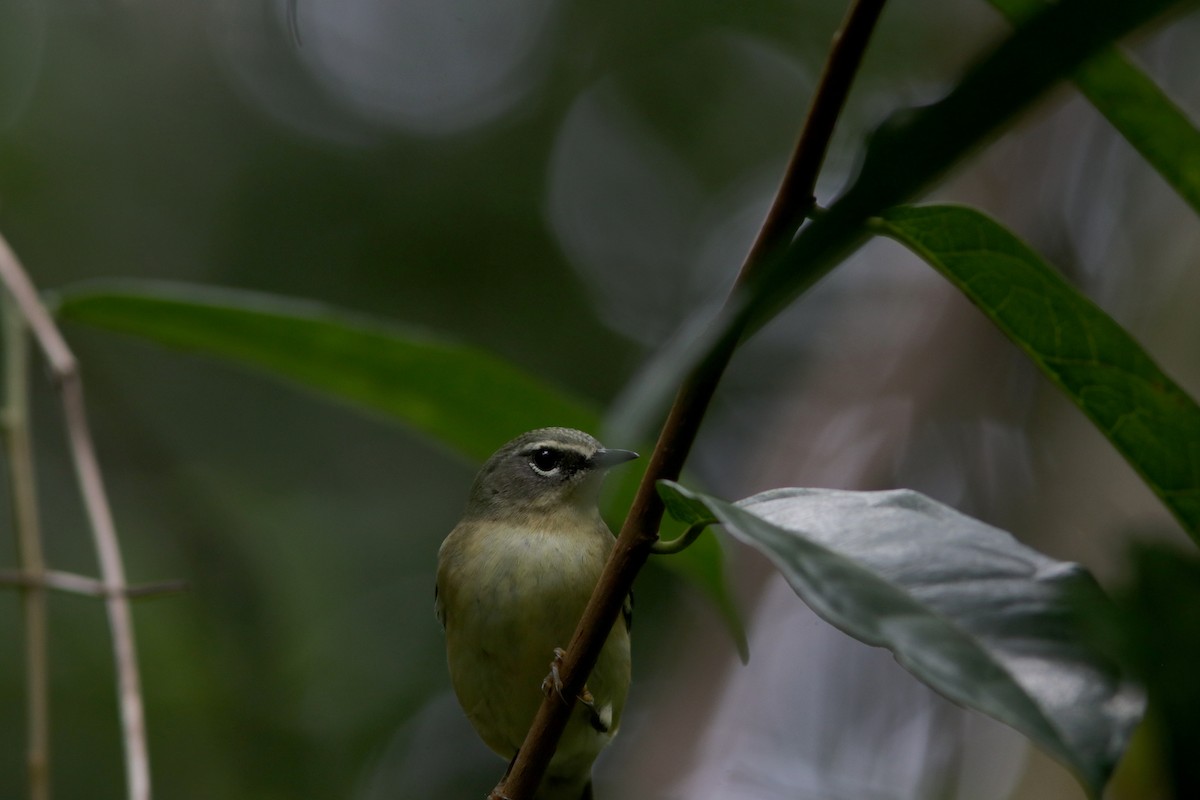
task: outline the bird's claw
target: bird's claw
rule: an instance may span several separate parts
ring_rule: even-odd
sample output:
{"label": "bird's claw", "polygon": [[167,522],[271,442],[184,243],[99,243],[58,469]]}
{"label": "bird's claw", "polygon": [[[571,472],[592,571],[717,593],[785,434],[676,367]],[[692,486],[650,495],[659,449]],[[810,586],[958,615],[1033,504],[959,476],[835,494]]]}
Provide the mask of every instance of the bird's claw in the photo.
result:
{"label": "bird's claw", "polygon": [[563,685],[560,675],[560,669],[562,666],[566,651],[561,648],[556,647],[554,650],[554,657],[550,664],[550,672],[543,681],[541,687],[542,693],[548,696],[553,692],[557,694],[562,702],[567,703],[562,693]]}
{"label": "bird's claw", "polygon": [[[554,657],[550,664],[550,672],[543,681],[541,686],[542,692],[547,696],[554,692],[565,705],[567,701],[562,691],[564,686],[560,673],[566,653],[562,648],[554,648]],[[595,698],[585,685],[577,697],[577,701],[587,708],[593,720],[600,721],[599,715],[595,707]],[[607,731],[607,727],[601,722],[602,729]]]}
{"label": "bird's claw", "polygon": [[[541,688],[543,693],[548,695],[552,692],[556,693],[565,704],[565,697],[562,692],[564,686],[560,673],[566,653],[562,648],[554,648],[554,658],[550,664],[550,672],[543,681]],[[589,708],[594,710],[594,697],[585,686],[577,697],[578,701]]]}

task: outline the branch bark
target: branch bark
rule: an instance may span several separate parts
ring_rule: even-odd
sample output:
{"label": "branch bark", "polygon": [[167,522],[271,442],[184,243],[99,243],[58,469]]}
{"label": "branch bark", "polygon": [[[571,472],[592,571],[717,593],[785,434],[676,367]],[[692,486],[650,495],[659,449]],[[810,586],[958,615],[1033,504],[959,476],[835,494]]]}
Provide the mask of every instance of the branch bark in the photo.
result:
{"label": "branch bark", "polygon": [[6,240],[0,234],[0,277],[11,294],[49,364],[62,398],[68,441],[99,561],[112,639],[118,686],[118,697],[126,762],[128,800],[151,800],[149,761],[145,732],[144,713],[126,580],[115,527],[88,426],[78,363]]}
{"label": "branch bark", "polygon": [[[637,575],[655,544],[664,508],[655,486],[660,479],[678,479],[721,377],[741,339],[742,330],[735,330],[691,373],[677,395],[663,427],[635,499],[601,577],[567,649],[559,675],[563,682],[562,697],[575,698],[580,694]],[[835,126],[872,32],[886,0],[855,0],[835,38],[800,136],[769,214],[742,266],[730,298],[734,298],[759,265],[788,245],[815,204],[815,184]],[[557,697],[543,701],[523,744],[506,775],[491,793],[491,798],[530,800],[545,771],[569,718],[573,701],[562,702]]]}

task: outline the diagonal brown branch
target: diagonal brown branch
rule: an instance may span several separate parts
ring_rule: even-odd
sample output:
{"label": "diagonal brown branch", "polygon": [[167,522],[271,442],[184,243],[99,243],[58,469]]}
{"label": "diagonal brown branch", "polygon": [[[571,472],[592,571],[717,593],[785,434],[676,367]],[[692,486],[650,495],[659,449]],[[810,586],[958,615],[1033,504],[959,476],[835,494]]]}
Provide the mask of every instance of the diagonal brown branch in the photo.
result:
{"label": "diagonal brown branch", "polygon": [[129,800],[149,800],[151,795],[148,752],[146,742],[143,705],[126,581],[116,532],[89,430],[77,362],[46,308],[41,302],[32,283],[5,239],[0,234],[0,277],[11,294],[49,364],[62,398],[68,440],[97,552],[103,583],[107,591],[105,601],[111,631],[118,686],[118,695],[125,753]]}
{"label": "diagonal brown branch", "polygon": [[[694,370],[679,391],[662,430],[634,502],[598,584],[567,649],[560,672],[564,698],[579,696],[637,575],[655,543],[664,508],[655,488],[658,480],[678,478],[721,377],[738,344],[742,331],[734,331],[711,356]],[[802,132],[770,212],[738,276],[734,292],[778,249],[787,245],[813,207],[816,180],[838,118],[872,32],[886,0],[855,0],[832,46]],[[540,708],[522,746],[505,776],[490,797],[523,800],[531,798],[549,763],[569,717],[572,703],[547,698]]]}

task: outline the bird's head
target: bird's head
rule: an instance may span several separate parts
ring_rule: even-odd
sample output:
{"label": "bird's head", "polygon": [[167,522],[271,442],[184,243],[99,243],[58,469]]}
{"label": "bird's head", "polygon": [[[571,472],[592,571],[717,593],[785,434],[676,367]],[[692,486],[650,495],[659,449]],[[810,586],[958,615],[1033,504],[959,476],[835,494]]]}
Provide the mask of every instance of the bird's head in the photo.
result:
{"label": "bird's head", "polygon": [[574,508],[583,509],[595,505],[603,477],[609,468],[639,457],[633,451],[604,448],[592,435],[574,429],[554,427],[530,431],[505,444],[488,459],[476,477],[467,510],[468,514],[487,514],[494,517],[533,513],[543,513]]}

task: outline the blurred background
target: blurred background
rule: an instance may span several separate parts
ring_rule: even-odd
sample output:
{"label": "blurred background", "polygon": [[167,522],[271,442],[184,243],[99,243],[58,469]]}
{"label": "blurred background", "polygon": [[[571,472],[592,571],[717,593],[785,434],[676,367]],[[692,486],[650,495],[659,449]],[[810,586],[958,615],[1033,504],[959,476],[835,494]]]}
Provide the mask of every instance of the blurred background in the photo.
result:
{"label": "blurred background", "polygon": [[[805,0],[742,3],[533,0],[298,0],[291,22],[285,0],[6,0],[0,4],[0,229],[43,290],[109,276],[181,280],[312,298],[476,344],[604,408],[691,311],[722,298],[771,198],[845,2]],[[475,466],[401,427],[255,373],[80,327],[66,332],[82,362],[90,413],[132,580],[186,579],[190,592],[134,606],[158,798],[352,798],[356,800],[483,797],[504,766],[476,740],[451,695],[431,593],[436,549],[459,515]],[[731,499],[773,486],[911,487],[1004,528],[1053,557],[1082,561],[1110,588],[1129,580],[1131,541],[1190,547],[1170,516],[1092,426],[948,285],[893,244],[874,242],[750,343],[725,380],[692,462],[699,480]],[[813,617],[757,556],[728,544],[730,571],[750,629],[751,661],[744,668],[714,612],[695,590],[653,566],[640,577],[634,690],[621,738],[596,768],[601,798],[1082,798],[1070,776],[999,725],[950,705],[914,681],[883,652],[860,646]],[[937,197],[978,205],[1020,233],[1130,330],[1188,392],[1200,396],[1200,222],[1093,110],[1064,88],[938,190]],[[893,110],[934,100],[1007,28],[986,3],[910,0],[887,9],[839,130],[818,197],[827,202],[853,172],[864,135]],[[57,595],[50,598],[54,780],[58,798],[118,799],[125,792],[107,623],[99,601]],[[33,400],[48,563],[57,569],[97,572],[50,386],[40,381]],[[0,604],[0,798],[24,795],[24,699],[19,596],[6,589]],[[1132,42],[1143,66],[1196,118],[1200,115],[1200,20],[1191,15]],[[1138,738],[1111,791],[1115,797],[1160,797],[1153,742]],[[9,526],[0,530],[0,566],[16,563]]]}

